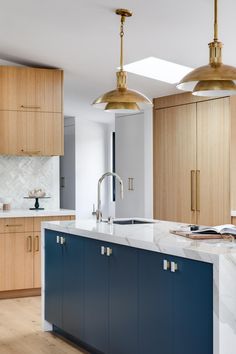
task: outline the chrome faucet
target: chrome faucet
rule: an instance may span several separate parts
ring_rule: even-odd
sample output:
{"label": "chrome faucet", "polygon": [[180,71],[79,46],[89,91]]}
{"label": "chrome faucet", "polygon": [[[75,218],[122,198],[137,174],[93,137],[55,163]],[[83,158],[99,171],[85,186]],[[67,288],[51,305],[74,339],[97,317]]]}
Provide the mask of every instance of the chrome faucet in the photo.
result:
{"label": "chrome faucet", "polygon": [[110,176],[116,177],[119,181],[120,185],[120,195],[122,200],[123,198],[123,182],[119,175],[115,173],[111,172],[106,172],[108,173],[103,174],[99,180],[98,181],[98,201],[96,213],[96,220],[99,224],[102,220],[102,216],[101,203],[101,184],[105,177]]}

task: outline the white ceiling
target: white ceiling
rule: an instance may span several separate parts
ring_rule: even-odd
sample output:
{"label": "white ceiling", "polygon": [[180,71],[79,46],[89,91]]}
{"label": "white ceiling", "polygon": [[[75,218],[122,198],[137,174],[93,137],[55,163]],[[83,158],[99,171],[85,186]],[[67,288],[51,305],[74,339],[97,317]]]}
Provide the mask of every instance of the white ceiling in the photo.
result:
{"label": "white ceiling", "polygon": [[[208,42],[212,40],[213,0],[111,0],[0,0],[1,9],[0,14],[0,58],[14,62],[30,65],[40,65],[65,69],[65,115],[73,115],[105,122],[109,122],[111,116],[98,111],[90,107],[91,101],[104,92],[113,89],[115,85],[115,74],[116,68],[119,64],[119,17],[114,14],[115,9],[121,7],[133,10],[133,17],[127,20],[125,30],[125,62],[129,63],[150,56],[154,56],[188,66],[195,67],[206,64],[208,60]],[[220,39],[224,42],[223,58],[225,63],[236,66],[236,44],[235,40],[236,26],[235,16],[236,10],[236,0],[219,0]],[[175,86],[134,75],[129,74],[128,87],[139,90],[151,98],[176,92]]]}

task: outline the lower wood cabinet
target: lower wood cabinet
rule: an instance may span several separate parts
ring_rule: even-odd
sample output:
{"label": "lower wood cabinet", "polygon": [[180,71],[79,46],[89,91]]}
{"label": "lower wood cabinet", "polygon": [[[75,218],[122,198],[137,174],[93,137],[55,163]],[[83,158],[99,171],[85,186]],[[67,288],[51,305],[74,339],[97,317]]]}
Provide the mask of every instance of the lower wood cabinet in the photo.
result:
{"label": "lower wood cabinet", "polygon": [[56,232],[47,230],[45,240],[45,319],[61,330],[65,335],[69,335],[95,352],[107,354],[190,354],[213,354],[213,282],[212,265],[205,263],[143,250]]}
{"label": "lower wood cabinet", "polygon": [[34,261],[33,257],[32,248],[33,238],[32,233],[9,233],[5,234],[0,234],[0,240],[1,245],[0,252],[1,263],[0,278],[0,291],[5,291],[21,289],[29,288],[33,288],[33,267]]}
{"label": "lower wood cabinet", "polygon": [[70,220],[74,218],[74,216],[53,216],[51,217],[43,217],[11,218],[0,218],[0,298],[35,295],[39,295],[41,286],[41,222],[49,220]]}

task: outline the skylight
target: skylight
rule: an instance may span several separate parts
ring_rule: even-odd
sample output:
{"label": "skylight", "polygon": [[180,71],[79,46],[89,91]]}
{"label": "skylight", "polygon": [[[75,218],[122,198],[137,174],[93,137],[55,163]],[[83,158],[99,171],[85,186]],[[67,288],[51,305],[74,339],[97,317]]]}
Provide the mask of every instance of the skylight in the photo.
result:
{"label": "skylight", "polygon": [[172,84],[176,84],[186,75],[194,69],[188,67],[154,57],[149,57],[142,60],[137,61],[126,65],[124,65],[124,70],[128,72],[147,77],[153,79],[165,82]]}

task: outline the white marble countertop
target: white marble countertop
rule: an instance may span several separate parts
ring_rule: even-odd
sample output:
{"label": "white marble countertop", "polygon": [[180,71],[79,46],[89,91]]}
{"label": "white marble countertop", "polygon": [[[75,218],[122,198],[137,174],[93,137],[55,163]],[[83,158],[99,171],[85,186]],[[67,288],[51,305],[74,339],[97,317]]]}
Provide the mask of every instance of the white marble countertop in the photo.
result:
{"label": "white marble countertop", "polygon": [[[44,251],[45,229],[49,229],[74,235],[84,236],[85,237],[138,248],[206,262],[213,264],[213,300],[214,354],[235,354],[236,338],[236,242],[213,240],[191,240],[183,237],[170,234],[169,230],[178,228],[184,224],[162,221],[157,221],[152,224],[120,225],[115,224],[111,225],[104,223],[97,224],[94,219],[88,220],[77,220],[73,221],[49,222],[42,222],[42,260],[44,260]],[[44,314],[44,276],[42,278],[42,306]],[[52,325],[43,319],[44,330],[50,330]],[[44,275],[44,261],[42,261],[42,274]]]}
{"label": "white marble countertop", "polygon": [[78,220],[73,221],[51,222],[44,222],[42,227],[49,229],[100,240],[128,246],[135,247],[142,249],[180,256],[187,258],[207,261],[205,262],[213,263],[219,255],[228,255],[232,254],[236,256],[236,241],[233,242],[221,240],[193,240],[171,234],[170,234],[169,230],[179,228],[182,224],[173,222],[161,221],[155,221],[154,223],[146,224],[122,225],[114,224],[110,225],[104,222],[98,223],[93,219],[89,220]]}
{"label": "white marble countertop", "polygon": [[76,215],[76,211],[74,210],[65,209],[47,210],[38,210],[20,209],[11,209],[13,210],[6,211],[0,210],[0,218],[8,218],[27,217],[37,217],[56,216],[63,216]]}
{"label": "white marble countertop", "polygon": [[234,217],[236,216],[236,210],[232,210],[231,212],[231,216]]}

